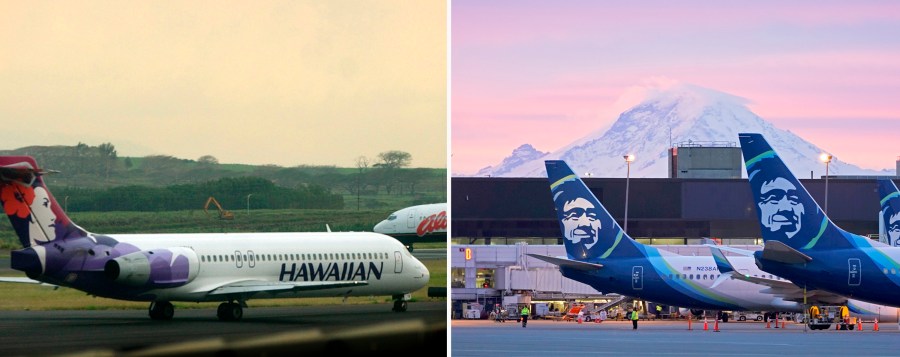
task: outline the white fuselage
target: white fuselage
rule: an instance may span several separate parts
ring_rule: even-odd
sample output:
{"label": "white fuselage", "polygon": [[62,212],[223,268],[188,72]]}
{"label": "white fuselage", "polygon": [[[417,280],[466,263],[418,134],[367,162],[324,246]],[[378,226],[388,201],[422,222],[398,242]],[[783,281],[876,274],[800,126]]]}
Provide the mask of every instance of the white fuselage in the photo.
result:
{"label": "white fuselage", "polygon": [[393,213],[386,219],[378,223],[374,228],[374,232],[391,235],[415,235],[420,237],[425,235],[439,233],[447,234],[446,219],[447,203],[436,203],[434,204],[416,205],[399,210]]}
{"label": "white fuselage", "polygon": [[158,234],[108,235],[119,242],[134,245],[143,251],[180,247],[189,248],[197,254],[199,261],[195,278],[185,285],[148,291],[158,300],[181,301],[222,301],[222,297],[208,294],[219,288],[236,284],[350,281],[365,281],[365,285],[349,287],[302,290],[272,293],[268,292],[257,293],[251,298],[392,295],[409,293],[425,286],[429,279],[429,273],[425,266],[408,252],[403,245],[393,238],[379,234],[363,232],[329,232],[325,233],[231,233],[209,234]]}

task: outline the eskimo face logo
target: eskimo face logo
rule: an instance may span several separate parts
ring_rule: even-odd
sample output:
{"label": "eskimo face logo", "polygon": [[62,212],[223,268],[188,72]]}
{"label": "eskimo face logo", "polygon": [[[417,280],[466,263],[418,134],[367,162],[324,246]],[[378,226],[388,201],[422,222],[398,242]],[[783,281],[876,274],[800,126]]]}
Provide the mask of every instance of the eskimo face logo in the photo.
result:
{"label": "eskimo face logo", "polygon": [[770,232],[778,232],[783,233],[788,240],[801,230],[801,217],[805,213],[805,209],[803,205],[799,200],[796,186],[786,179],[782,177],[777,177],[771,180],[763,181],[760,187],[758,204],[760,211],[760,218],[762,226],[768,228]]}
{"label": "eskimo face logo", "polygon": [[571,241],[575,244],[582,243],[588,250],[598,242],[598,234],[602,224],[598,218],[597,209],[591,202],[581,197],[578,197],[574,199],[563,202],[563,213],[562,222],[565,238]]}
{"label": "eskimo face logo", "polygon": [[900,246],[900,212],[894,212],[889,208],[885,210],[884,218],[886,233],[889,238],[889,241],[892,246]]}

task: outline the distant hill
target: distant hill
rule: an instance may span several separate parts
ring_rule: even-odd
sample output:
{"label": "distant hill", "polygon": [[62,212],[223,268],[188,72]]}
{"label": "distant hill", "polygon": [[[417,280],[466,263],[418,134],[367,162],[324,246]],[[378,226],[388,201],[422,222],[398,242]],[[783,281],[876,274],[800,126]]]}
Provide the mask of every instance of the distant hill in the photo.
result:
{"label": "distant hill", "polygon": [[[312,191],[324,190],[333,194],[343,195],[347,208],[356,208],[358,193],[362,206],[370,208],[400,207],[419,203],[446,202],[446,169],[399,168],[395,169],[371,167],[362,171],[356,168],[341,168],[333,166],[306,166],[286,167],[267,165],[221,164],[212,156],[203,157],[197,160],[183,159],[170,156],[122,157],[116,155],[114,146],[108,142],[94,147],[80,143],[75,146],[32,146],[9,150],[0,150],[0,155],[25,155],[34,157],[41,168],[60,172],[55,174],[47,175],[45,179],[54,191],[81,192],[92,192],[92,196],[99,195],[100,190],[108,192],[114,188],[126,186],[138,186],[161,188],[183,185],[196,185],[228,178],[262,178],[276,186],[295,190],[301,188]],[[234,198],[228,204],[232,207],[240,207],[241,200]]]}

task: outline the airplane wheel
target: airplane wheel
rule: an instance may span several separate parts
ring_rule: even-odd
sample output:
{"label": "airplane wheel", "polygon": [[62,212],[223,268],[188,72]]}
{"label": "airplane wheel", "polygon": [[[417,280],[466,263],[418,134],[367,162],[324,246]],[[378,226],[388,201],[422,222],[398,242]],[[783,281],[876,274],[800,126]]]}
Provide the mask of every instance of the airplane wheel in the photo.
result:
{"label": "airplane wheel", "polygon": [[217,317],[222,321],[238,321],[242,319],[242,306],[238,303],[224,302],[220,304],[217,310]]}
{"label": "airplane wheel", "polygon": [[149,316],[154,320],[171,320],[174,315],[174,306],[170,302],[166,301],[155,301],[151,303],[149,309]]}
{"label": "airplane wheel", "polygon": [[400,300],[396,300],[392,309],[392,311],[397,312],[403,312],[407,311],[407,302],[405,301]]}
{"label": "airplane wheel", "polygon": [[755,320],[758,321],[763,321],[763,317],[761,316],[757,316]]}
{"label": "airplane wheel", "polygon": [[746,321],[746,317],[744,316],[739,316],[738,319],[740,321]]}

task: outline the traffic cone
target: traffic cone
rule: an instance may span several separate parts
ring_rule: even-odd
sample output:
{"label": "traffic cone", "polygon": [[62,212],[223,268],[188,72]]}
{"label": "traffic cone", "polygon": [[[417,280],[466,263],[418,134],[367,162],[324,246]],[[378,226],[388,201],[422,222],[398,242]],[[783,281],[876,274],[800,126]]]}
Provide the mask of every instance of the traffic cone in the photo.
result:
{"label": "traffic cone", "polygon": [[859,331],[863,331],[863,326],[861,320],[861,318],[857,318],[857,330]]}
{"label": "traffic cone", "polygon": [[692,320],[691,316],[688,316],[687,321],[688,319],[688,329],[689,331],[692,330]]}
{"label": "traffic cone", "polygon": [[879,331],[879,329],[877,317],[874,322],[873,331]]}
{"label": "traffic cone", "polygon": [[718,318],[716,321],[715,319],[714,328],[714,332],[719,332],[719,327],[718,320],[719,322]]}
{"label": "traffic cone", "polygon": [[767,329],[772,327],[769,325],[771,324],[771,320],[770,319],[766,319],[766,327]]}
{"label": "traffic cone", "polygon": [[781,328],[784,329],[785,327],[785,319],[782,319]]}
{"label": "traffic cone", "polygon": [[776,313],[775,318],[774,328],[779,328],[778,316]]}
{"label": "traffic cone", "polygon": [[708,330],[708,322],[705,317],[704,320],[703,330],[706,331]]}

